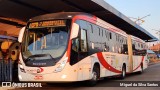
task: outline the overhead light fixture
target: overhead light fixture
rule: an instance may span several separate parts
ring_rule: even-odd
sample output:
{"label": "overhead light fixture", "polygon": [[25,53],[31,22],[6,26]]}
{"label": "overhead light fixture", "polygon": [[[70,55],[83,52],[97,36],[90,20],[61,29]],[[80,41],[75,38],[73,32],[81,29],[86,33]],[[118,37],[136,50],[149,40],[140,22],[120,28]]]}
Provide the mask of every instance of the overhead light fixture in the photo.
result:
{"label": "overhead light fixture", "polygon": [[70,18],[73,16],[69,15],[67,16]]}

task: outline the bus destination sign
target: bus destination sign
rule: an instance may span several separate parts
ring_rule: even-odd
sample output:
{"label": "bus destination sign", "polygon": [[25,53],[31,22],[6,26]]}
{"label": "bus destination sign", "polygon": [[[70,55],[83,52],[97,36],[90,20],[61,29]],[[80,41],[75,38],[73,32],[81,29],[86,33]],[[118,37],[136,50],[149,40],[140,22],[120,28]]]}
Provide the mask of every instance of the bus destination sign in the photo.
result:
{"label": "bus destination sign", "polygon": [[54,20],[50,21],[46,21],[34,22],[29,24],[29,28],[36,28],[47,27],[51,27],[62,26],[66,26],[66,21],[64,20]]}

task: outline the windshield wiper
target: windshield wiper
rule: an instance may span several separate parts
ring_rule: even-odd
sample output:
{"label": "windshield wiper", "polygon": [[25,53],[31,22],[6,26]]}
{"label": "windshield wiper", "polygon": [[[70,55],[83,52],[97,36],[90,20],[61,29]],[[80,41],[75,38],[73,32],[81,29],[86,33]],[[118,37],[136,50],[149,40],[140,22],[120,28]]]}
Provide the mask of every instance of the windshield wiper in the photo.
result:
{"label": "windshield wiper", "polygon": [[49,54],[38,54],[30,56],[24,61],[28,62],[28,61],[41,60],[54,60],[55,62],[55,59]]}

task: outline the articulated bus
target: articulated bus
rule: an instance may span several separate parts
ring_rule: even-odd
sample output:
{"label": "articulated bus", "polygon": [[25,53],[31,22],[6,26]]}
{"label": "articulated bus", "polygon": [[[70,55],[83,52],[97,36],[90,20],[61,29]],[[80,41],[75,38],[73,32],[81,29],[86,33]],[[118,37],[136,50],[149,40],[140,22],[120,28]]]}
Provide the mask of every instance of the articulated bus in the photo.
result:
{"label": "articulated bus", "polygon": [[146,46],[144,41],[134,36],[126,34],[124,31],[102,20],[95,16],[86,13],[76,12],[59,12],[61,13],[56,13],[43,15],[35,17],[29,20],[27,26],[21,29],[18,40],[21,44],[21,50],[20,54],[18,67],[19,74],[18,76],[20,81],[46,82],[67,82],[84,81],[88,81],[92,84],[96,84],[96,83],[100,78],[112,76],[118,76],[125,79],[126,74],[136,72],[142,73],[144,69],[146,69],[148,65],[148,60],[146,56]]}

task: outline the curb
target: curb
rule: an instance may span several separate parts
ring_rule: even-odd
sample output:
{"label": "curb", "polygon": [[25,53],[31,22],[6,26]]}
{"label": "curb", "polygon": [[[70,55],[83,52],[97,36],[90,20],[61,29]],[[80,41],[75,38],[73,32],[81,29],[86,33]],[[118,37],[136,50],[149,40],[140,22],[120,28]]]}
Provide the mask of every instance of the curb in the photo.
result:
{"label": "curb", "polygon": [[0,87],[0,90],[5,90],[14,89],[16,88],[10,87]]}
{"label": "curb", "polygon": [[160,63],[160,61],[156,61],[158,62],[153,62],[149,63],[149,66],[152,65],[159,63]]}

